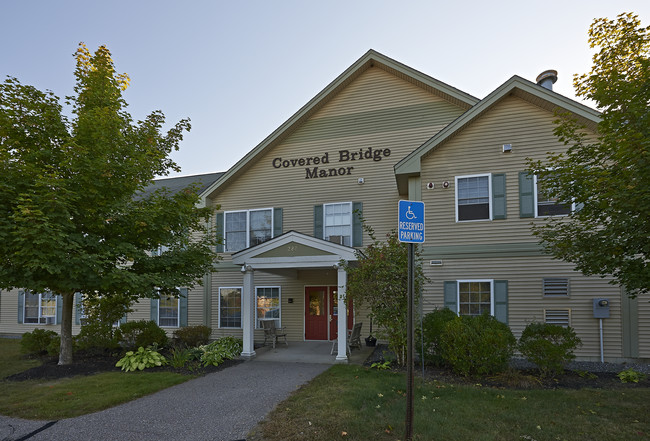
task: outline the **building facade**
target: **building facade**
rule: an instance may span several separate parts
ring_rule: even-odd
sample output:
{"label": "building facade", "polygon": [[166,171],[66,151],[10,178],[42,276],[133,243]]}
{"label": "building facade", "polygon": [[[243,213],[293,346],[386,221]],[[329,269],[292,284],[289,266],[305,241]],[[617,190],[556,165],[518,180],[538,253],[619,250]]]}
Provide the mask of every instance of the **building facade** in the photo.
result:
{"label": "building facade", "polygon": [[[595,134],[599,113],[537,84],[515,76],[481,100],[373,51],[369,51],[229,170],[205,185],[201,200],[215,209],[214,227],[223,240],[213,272],[205,276],[203,286],[191,287],[184,299],[143,300],[126,320],[154,319],[171,331],[185,324],[205,324],[213,328],[213,338],[231,334],[244,339],[244,356],[255,356],[254,342],[263,340],[261,321],[271,319],[286,329],[289,341],[333,340],[356,322],[363,322],[362,334],[370,331],[366,312],[344,304],[347,275],[339,262],[356,260],[355,251],[371,243],[359,223],[360,215],[381,237],[397,227],[397,204],[403,199],[425,202],[426,240],[422,246],[423,266],[429,281],[423,290],[423,313],[446,306],[460,314],[478,314],[487,311],[510,326],[517,337],[528,323],[535,321],[573,326],[584,345],[576,353],[580,359],[601,359],[600,324],[603,328],[602,350],[605,360],[650,359],[650,305],[646,299],[633,300],[606,279],[585,276],[574,270],[573,265],[552,259],[541,250],[529,227],[549,216],[561,216],[575,208],[538,195],[535,177],[524,172],[526,158],[543,159],[547,152],[566,149],[553,135],[555,110],[570,112]],[[56,298],[4,292],[0,294],[0,333],[18,333],[51,324],[40,321],[56,312]],[[594,316],[594,299],[608,299],[608,317],[602,320]]]}

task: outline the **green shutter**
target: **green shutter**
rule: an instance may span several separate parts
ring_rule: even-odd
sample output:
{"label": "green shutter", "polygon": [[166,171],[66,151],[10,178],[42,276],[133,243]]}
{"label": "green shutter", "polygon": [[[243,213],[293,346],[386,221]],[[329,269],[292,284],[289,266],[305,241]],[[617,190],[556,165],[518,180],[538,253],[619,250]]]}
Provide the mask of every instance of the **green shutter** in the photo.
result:
{"label": "green shutter", "polygon": [[80,319],[81,319],[82,307],[82,295],[80,292],[76,292],[74,297],[75,307],[75,322],[76,326],[81,324]]}
{"label": "green shutter", "polygon": [[18,323],[22,324],[24,321],[24,309],[25,295],[25,291],[23,290],[19,290],[18,297]]}
{"label": "green shutter", "polygon": [[283,209],[281,208],[274,208],[273,211],[273,237],[276,237],[281,235],[283,231]]}
{"label": "green shutter", "polygon": [[534,205],[535,203],[534,186],[533,175],[527,172],[519,172],[519,191],[520,213],[520,218],[530,218],[534,217],[535,209]]}
{"label": "green shutter", "polygon": [[449,309],[458,314],[457,291],[457,281],[444,281],[444,306]]}
{"label": "green shutter", "polygon": [[324,238],[323,219],[323,205],[314,205],[314,237],[322,239]]}
{"label": "green shutter", "polygon": [[363,228],[362,224],[363,208],[363,202],[353,202],[352,206],[353,210],[352,216],[353,220],[352,233],[352,246],[357,247],[361,247],[363,244]]}
{"label": "green shutter", "polygon": [[56,315],[55,320],[56,324],[61,324],[62,318],[63,299],[62,296],[58,295],[56,297],[55,295],[56,307]]}
{"label": "green shutter", "polygon": [[180,288],[179,309],[179,327],[183,327],[188,325],[188,288]]}
{"label": "green shutter", "polygon": [[506,219],[506,175],[502,173],[503,174],[492,174],[492,219]]}
{"label": "green shutter", "polygon": [[495,280],[493,290],[494,288],[494,315],[496,319],[508,325],[508,280]]}
{"label": "green shutter", "polygon": [[159,305],[158,299],[151,299],[150,304],[150,320],[154,321],[158,324],[158,303]]}
{"label": "green shutter", "polygon": [[224,225],[224,214],[225,213],[221,212],[216,214],[216,237],[218,242],[216,248],[217,253],[224,253],[224,242],[225,238]]}

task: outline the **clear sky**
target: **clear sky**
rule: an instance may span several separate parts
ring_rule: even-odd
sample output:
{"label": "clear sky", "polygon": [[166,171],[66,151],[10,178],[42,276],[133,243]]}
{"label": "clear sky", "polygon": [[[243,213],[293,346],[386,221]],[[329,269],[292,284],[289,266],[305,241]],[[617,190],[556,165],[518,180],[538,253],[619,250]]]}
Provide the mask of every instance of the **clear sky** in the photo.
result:
{"label": "clear sky", "polygon": [[515,74],[533,81],[544,69],[558,69],[559,78],[553,90],[573,98],[572,76],[590,70],[592,53],[587,42],[587,30],[595,17],[615,18],[621,12],[636,12],[645,26],[650,25],[650,0],[447,1],[315,0],[206,1],[132,0],[126,1],[0,0],[0,76],[16,76],[22,83],[53,91],[59,97],[73,94],[74,53],[79,42],[84,41],[92,52],[103,43],[111,50],[118,72],[128,72],[132,84],[125,94],[133,119],[142,119],[153,110],[162,109],[170,123],[189,116],[193,127],[182,143],[181,150],[173,155],[185,175],[227,170],[360,57],[370,48],[481,99]]}

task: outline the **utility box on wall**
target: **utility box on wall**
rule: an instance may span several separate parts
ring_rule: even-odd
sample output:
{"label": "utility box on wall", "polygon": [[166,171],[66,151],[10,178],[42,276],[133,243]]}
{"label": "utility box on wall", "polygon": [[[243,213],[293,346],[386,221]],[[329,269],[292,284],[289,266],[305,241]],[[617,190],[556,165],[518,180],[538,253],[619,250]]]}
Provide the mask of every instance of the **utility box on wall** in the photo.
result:
{"label": "utility box on wall", "polygon": [[609,299],[601,298],[593,298],[593,312],[594,318],[610,318],[610,312]]}

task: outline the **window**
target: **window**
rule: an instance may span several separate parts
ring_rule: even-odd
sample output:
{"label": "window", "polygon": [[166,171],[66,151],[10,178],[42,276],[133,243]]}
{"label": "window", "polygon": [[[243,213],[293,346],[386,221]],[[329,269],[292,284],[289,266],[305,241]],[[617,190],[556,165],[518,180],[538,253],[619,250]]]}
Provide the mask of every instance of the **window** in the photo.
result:
{"label": "window", "polygon": [[[96,295],[91,298],[86,294],[79,293],[75,293],[76,315],[75,323],[78,325],[85,325],[88,321],[93,319],[93,315],[96,319],[100,312],[102,304],[106,299],[110,304],[111,298],[104,298],[100,295]],[[126,311],[121,319],[114,322],[111,326],[119,327],[121,323],[126,323],[127,314]]]}
{"label": "window", "polygon": [[554,216],[567,215],[571,213],[573,204],[561,202],[558,199],[542,189],[542,185],[538,185],[538,178],[536,175],[534,180],[535,184],[535,211],[536,209],[535,217]]}
{"label": "window", "polygon": [[565,297],[569,295],[569,279],[565,278],[543,278],[543,296],[563,296]]}
{"label": "window", "polygon": [[352,242],[352,202],[345,202],[347,203],[323,204],[324,220],[324,239],[343,245],[351,246]]}
{"label": "window", "polygon": [[493,315],[492,300],[492,280],[467,280],[465,281],[458,281],[458,307],[459,315],[467,315],[476,316],[481,315],[485,312]]}
{"label": "window", "polygon": [[544,311],[545,323],[557,325],[561,326],[566,327],[570,326],[570,309],[555,309],[557,310],[546,309]]}
{"label": "window", "polygon": [[56,310],[56,298],[52,293],[37,294],[26,291],[25,294],[23,323],[46,324],[55,324]]}
{"label": "window", "polygon": [[275,323],[276,327],[281,327],[280,319],[281,317],[280,287],[256,287],[256,324],[257,328],[262,328],[261,320],[266,319],[275,319]]}
{"label": "window", "polygon": [[158,305],[158,324],[162,327],[179,327],[179,298],[171,296],[162,295],[159,300]]}
{"label": "window", "polygon": [[225,287],[219,289],[219,328],[241,328],[241,309],[242,287]]}
{"label": "window", "polygon": [[491,211],[490,207],[491,203],[491,181],[489,173],[488,175],[481,175],[460,177],[456,177],[456,213],[457,221],[486,220],[491,220]]}
{"label": "window", "polygon": [[225,251],[234,252],[262,243],[272,238],[273,234],[273,209],[261,209],[259,210],[249,210],[230,212],[225,212],[225,225],[224,229],[225,247]]}

